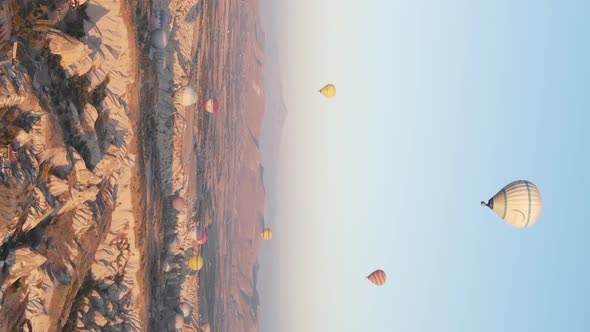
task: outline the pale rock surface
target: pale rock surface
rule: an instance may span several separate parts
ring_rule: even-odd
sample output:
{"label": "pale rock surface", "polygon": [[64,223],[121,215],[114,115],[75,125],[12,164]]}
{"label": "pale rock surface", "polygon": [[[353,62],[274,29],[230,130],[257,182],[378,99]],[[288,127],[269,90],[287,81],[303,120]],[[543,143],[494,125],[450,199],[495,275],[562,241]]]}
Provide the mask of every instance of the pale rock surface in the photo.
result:
{"label": "pale rock surface", "polygon": [[92,63],[85,60],[91,52],[91,49],[85,44],[73,37],[69,36],[62,32],[56,29],[52,29],[47,33],[47,38],[49,41],[49,48],[53,54],[57,54],[61,56],[61,66],[65,69],[68,76],[79,75],[85,74],[91,68]]}
{"label": "pale rock surface", "polygon": [[[106,129],[101,137],[95,131],[99,117],[95,107],[87,103],[79,110],[71,101],[63,100],[56,106],[47,94],[55,87],[49,86],[53,75],[44,64],[40,64],[41,74],[35,75],[33,91],[28,75],[18,67],[0,66],[0,102],[0,107],[14,106],[23,111],[43,115],[28,132],[18,131],[16,141],[23,158],[29,158],[27,166],[18,165],[9,176],[0,177],[5,183],[0,193],[0,240],[21,232],[32,238],[31,247],[10,248],[7,260],[0,263],[9,269],[0,286],[5,302],[0,305],[0,331],[32,325],[34,331],[60,331],[68,320],[70,309],[75,309],[72,328],[79,331],[104,330],[143,331],[143,322],[140,318],[140,290],[137,285],[140,266],[138,246],[135,240],[135,222],[132,210],[130,183],[135,159],[128,147],[133,136],[128,107],[134,64],[130,58],[128,33],[120,2],[112,0],[90,0],[88,4],[88,14],[92,22],[86,24],[88,35],[80,41],[52,28],[47,36],[52,53],[61,55],[61,63],[67,77],[88,73],[92,89],[99,85],[108,74],[110,81],[106,89],[107,96],[100,106],[108,116],[104,124]],[[89,293],[92,300],[83,298],[74,304],[76,294],[89,271],[98,283]],[[83,150],[78,151],[65,140],[68,133],[80,140]],[[20,279],[19,291],[10,293],[10,286]],[[60,122],[65,117],[71,119],[71,126],[65,129]],[[4,317],[20,317],[10,323]],[[60,117],[57,109],[68,114]],[[33,93],[38,93],[42,107]],[[20,202],[31,202],[22,207]]]}

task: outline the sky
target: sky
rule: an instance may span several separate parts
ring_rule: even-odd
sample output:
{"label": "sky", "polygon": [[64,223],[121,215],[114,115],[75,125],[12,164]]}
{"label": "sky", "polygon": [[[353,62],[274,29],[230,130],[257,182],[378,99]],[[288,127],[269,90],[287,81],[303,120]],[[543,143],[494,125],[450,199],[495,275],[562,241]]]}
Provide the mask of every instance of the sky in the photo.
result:
{"label": "sky", "polygon": [[[454,331],[590,331],[590,271],[585,254],[590,251],[588,196],[590,162],[586,146],[590,139],[589,123],[590,47],[588,41],[590,1],[440,0],[436,1],[324,0],[262,0],[267,41],[279,61],[278,77],[288,115],[283,131],[277,179],[277,212],[266,223],[273,228],[273,238],[261,248],[261,324],[263,332]],[[536,184],[543,195],[543,212],[536,225],[527,229],[513,228],[481,204],[509,182],[523,178]],[[389,281],[380,288],[364,278],[375,269],[385,269]],[[331,100],[316,92],[326,83],[334,83],[338,94]]]}

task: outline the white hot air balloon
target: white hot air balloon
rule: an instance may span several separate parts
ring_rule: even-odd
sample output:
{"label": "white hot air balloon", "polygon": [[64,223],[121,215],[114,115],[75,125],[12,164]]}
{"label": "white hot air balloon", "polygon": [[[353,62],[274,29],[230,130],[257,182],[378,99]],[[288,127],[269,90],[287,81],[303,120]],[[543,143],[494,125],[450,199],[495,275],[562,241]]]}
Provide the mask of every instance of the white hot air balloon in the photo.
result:
{"label": "white hot air balloon", "polygon": [[191,314],[193,309],[191,305],[190,304],[186,302],[182,302],[178,307],[179,313],[181,313],[185,319],[189,318],[189,317]]}
{"label": "white hot air balloon", "polygon": [[175,327],[176,331],[182,331],[185,323],[184,318],[182,314],[177,314],[175,317]]}
{"label": "white hot air balloon", "polygon": [[174,95],[174,99],[179,103],[184,106],[189,106],[197,102],[197,95],[195,91],[192,87],[188,86],[184,86],[179,89],[178,89]]}
{"label": "white hot air balloon", "polygon": [[168,40],[168,33],[162,29],[156,29],[151,32],[151,44],[154,48],[159,49],[163,49],[166,47]]}
{"label": "white hot air balloon", "polygon": [[518,180],[510,183],[500,190],[496,195],[489,199],[487,205],[483,200],[481,204],[488,207],[509,224],[518,228],[525,228],[534,225],[537,221],[541,214],[542,208],[542,201],[541,194],[535,184],[525,180]]}

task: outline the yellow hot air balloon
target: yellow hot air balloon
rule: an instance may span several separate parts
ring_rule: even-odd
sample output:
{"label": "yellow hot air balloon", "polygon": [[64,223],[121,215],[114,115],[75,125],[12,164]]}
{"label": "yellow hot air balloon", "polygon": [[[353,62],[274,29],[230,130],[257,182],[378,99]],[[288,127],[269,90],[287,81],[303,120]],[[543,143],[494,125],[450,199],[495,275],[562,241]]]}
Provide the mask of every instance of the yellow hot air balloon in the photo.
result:
{"label": "yellow hot air balloon", "polygon": [[270,228],[266,228],[261,232],[261,236],[266,240],[268,240],[272,239],[272,230]]}
{"label": "yellow hot air balloon", "polygon": [[202,268],[204,263],[203,258],[201,255],[194,255],[188,259],[187,260],[186,262],[189,267],[193,270],[197,271],[201,269]]}
{"label": "yellow hot air balloon", "polygon": [[503,188],[486,203],[482,200],[481,205],[489,207],[499,216],[512,226],[519,228],[529,227],[535,224],[541,214],[542,208],[542,201],[541,194],[535,184],[525,180],[518,180],[510,183]]}
{"label": "yellow hot air balloon", "polygon": [[334,85],[332,84],[328,84],[319,90],[319,91],[321,94],[328,98],[330,98],[334,97],[336,93],[336,89]]}
{"label": "yellow hot air balloon", "polygon": [[366,277],[373,283],[378,286],[385,284],[386,280],[386,273],[382,270],[378,269],[380,270],[376,270]]}

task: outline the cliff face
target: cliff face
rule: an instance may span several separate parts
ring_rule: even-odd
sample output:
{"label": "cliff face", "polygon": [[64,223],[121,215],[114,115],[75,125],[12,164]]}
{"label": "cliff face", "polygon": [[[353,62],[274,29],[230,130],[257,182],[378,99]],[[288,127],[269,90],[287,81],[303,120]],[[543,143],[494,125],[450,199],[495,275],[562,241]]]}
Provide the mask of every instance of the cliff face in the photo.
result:
{"label": "cliff face", "polygon": [[[22,38],[18,58],[21,63],[13,67],[9,58],[0,56],[0,187],[0,331],[18,329],[29,331],[151,330],[258,331],[259,303],[256,287],[257,259],[262,239],[265,193],[260,155],[260,140],[265,112],[263,33],[257,21],[258,5],[257,0],[204,2],[182,1],[131,2],[128,9],[117,0],[90,0],[80,9],[69,8],[69,1],[57,0],[45,7],[28,0],[0,6],[0,37],[9,38],[12,32]],[[181,106],[173,93],[186,84],[195,88],[198,103],[212,97],[220,101],[220,110],[212,115],[195,106]],[[154,28],[163,28],[170,33],[167,46],[155,50],[149,39]],[[185,261],[197,253],[206,260],[203,269],[195,273]],[[210,241],[202,247],[195,242],[196,227],[208,227]],[[171,204],[176,197],[183,197],[183,206]],[[0,46],[4,52],[10,43],[5,38]],[[23,23],[33,21],[34,29]],[[137,13],[131,22],[129,12]]]}
{"label": "cliff face", "polygon": [[[128,152],[133,136],[128,116],[126,93],[130,94],[133,68],[129,57],[126,30],[112,31],[107,28],[114,22],[125,27],[120,6],[116,1],[95,0],[88,10],[86,35],[79,40],[58,30],[59,20],[81,15],[81,11],[68,11],[67,3],[59,0],[44,19],[32,23],[45,26],[32,31],[43,31],[48,48],[24,44],[18,54],[22,64],[12,67],[7,63],[1,68],[0,113],[2,120],[2,145],[12,143],[17,159],[3,162],[0,177],[2,187],[0,226],[2,272],[0,276],[0,318],[0,330],[9,331],[22,328],[27,331],[85,330],[110,325],[139,330],[138,319],[140,303],[137,299],[136,282],[138,251],[134,243],[133,218],[125,214],[131,204],[128,185],[135,157]],[[19,15],[47,10],[25,1],[11,3],[13,22],[18,22]],[[97,319],[103,303],[110,302],[109,319]],[[107,294],[103,301],[91,299],[92,292]],[[106,279],[117,275],[115,287]],[[57,8],[62,8],[61,16],[54,15]],[[101,16],[96,15],[97,10],[109,13]],[[78,293],[80,289],[90,294]]]}

